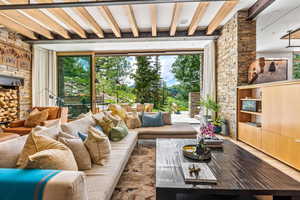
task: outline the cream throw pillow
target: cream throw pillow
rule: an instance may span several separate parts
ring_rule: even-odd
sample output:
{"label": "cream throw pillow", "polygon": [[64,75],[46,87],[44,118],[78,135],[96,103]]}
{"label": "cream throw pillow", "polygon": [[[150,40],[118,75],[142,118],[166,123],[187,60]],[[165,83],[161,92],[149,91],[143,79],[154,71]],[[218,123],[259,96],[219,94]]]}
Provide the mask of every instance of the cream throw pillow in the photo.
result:
{"label": "cream throw pillow", "polygon": [[31,168],[50,169],[73,170],[77,171],[78,169],[75,159],[72,152],[68,147],[61,143],[49,137],[41,135],[37,132],[32,132],[28,137],[25,144],[17,162],[17,167],[22,168]]}
{"label": "cream throw pillow", "polygon": [[109,139],[104,133],[97,129],[91,126],[88,130],[88,136],[84,143],[87,148],[89,152],[93,163],[100,165],[103,165],[103,161],[108,157],[111,151],[111,145]]}

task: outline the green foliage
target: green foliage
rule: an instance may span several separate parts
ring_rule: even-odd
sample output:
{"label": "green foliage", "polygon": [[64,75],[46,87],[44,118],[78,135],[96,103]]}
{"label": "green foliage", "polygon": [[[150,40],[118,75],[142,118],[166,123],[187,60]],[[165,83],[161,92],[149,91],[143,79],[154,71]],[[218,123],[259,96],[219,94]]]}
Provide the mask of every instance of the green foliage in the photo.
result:
{"label": "green foliage", "polygon": [[175,61],[172,66],[172,72],[173,74],[174,72],[175,78],[181,83],[175,86],[174,86],[180,93],[182,99],[188,100],[188,94],[191,92],[199,92],[200,90],[200,66],[201,62],[200,55],[179,55]]}
{"label": "green foliage", "polygon": [[156,109],[158,104],[160,96],[159,92],[160,86],[160,66],[158,58],[156,58],[156,62],[154,63],[150,61],[151,57],[147,56],[137,56],[136,58],[136,62],[137,68],[135,73],[131,75],[135,82],[135,88],[134,92],[136,96],[136,101],[142,103],[147,103],[154,102]]}
{"label": "green foliage", "polygon": [[208,111],[214,112],[217,113],[220,109],[220,105],[214,101],[209,95],[205,98],[207,99],[201,99],[200,101],[200,105],[204,107],[205,107],[206,111],[206,115],[208,115]]}
{"label": "green foliage", "polygon": [[135,101],[135,95],[133,94],[133,90],[126,82],[127,77],[133,72],[133,68],[130,63],[127,59],[129,57],[121,56],[108,56],[106,57],[96,57],[96,78],[98,83],[96,85],[96,90],[98,95],[104,93],[106,98],[104,103],[117,103],[117,101],[122,102],[126,102],[126,103]]}
{"label": "green foliage", "polygon": [[300,54],[294,54],[294,58],[293,71],[293,78],[296,79],[300,79]]}

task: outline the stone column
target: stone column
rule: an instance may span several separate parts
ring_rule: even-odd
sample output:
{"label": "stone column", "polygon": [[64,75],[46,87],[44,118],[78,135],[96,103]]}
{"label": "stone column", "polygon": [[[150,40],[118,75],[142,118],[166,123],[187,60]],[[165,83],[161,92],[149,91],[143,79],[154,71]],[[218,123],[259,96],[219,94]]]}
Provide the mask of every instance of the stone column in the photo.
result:
{"label": "stone column", "polygon": [[256,60],[256,22],[247,20],[248,11],[239,11],[222,27],[221,34],[217,41],[216,57],[217,70],[216,68],[217,90],[217,101],[221,106],[221,110],[218,114],[229,122],[230,135],[235,138],[236,136],[236,122],[237,92],[236,88],[240,85],[247,84],[248,68],[252,61]]}
{"label": "stone column", "polygon": [[200,92],[190,92],[189,95],[189,113],[191,118],[194,118],[195,115],[199,114],[199,110],[200,111],[198,107],[199,107],[200,96]]}

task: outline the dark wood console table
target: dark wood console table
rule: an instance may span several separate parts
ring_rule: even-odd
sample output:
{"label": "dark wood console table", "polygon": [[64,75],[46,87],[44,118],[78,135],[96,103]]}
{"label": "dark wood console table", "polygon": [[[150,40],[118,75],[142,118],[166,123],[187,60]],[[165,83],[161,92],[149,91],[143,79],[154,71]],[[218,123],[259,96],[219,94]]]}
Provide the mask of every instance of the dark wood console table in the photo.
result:
{"label": "dark wood console table", "polygon": [[[178,199],[190,199],[198,198],[202,196],[214,195],[213,199],[217,200],[219,195],[221,195],[220,199],[227,199],[226,196],[236,198],[249,199],[255,195],[272,195],[274,200],[300,200],[300,183],[262,160],[233,143],[227,140],[224,141],[223,150],[212,151],[212,158],[208,163],[218,180],[217,184],[205,185],[198,185],[186,184],[184,181],[180,163],[182,161],[187,162],[191,161],[183,157],[180,150],[183,145],[196,143],[190,139],[157,139],[156,144],[156,190],[157,200]],[[208,197],[204,199],[210,199]]]}

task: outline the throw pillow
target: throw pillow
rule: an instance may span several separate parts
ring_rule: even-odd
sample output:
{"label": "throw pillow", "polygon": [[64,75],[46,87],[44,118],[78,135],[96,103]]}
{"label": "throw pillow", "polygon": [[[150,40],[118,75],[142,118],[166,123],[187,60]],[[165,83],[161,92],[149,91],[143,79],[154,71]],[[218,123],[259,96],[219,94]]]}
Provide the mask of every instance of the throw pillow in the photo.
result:
{"label": "throw pillow", "polygon": [[125,120],[126,116],[126,112],[125,109],[120,106],[121,105],[115,104],[110,104],[108,107],[109,110],[112,111],[112,115],[116,115],[118,116],[123,120]]}
{"label": "throw pillow", "polygon": [[36,132],[32,132],[28,137],[21,153],[17,162],[17,167],[22,168],[31,168],[50,169],[73,170],[78,170],[76,162],[72,152],[68,147],[61,143],[49,137],[41,135]]}
{"label": "throw pillow", "polygon": [[100,131],[93,127],[90,127],[88,130],[88,136],[84,143],[86,146],[89,152],[93,163],[101,165],[103,165],[103,163],[104,159],[108,157],[111,151],[111,147],[109,139],[104,133]]}
{"label": "throw pillow", "polygon": [[58,141],[66,145],[72,151],[74,156],[79,170],[86,170],[91,169],[91,159],[88,151],[83,142],[80,138],[71,138],[59,137]]}
{"label": "throw pillow", "polygon": [[38,125],[40,125],[40,124],[48,119],[48,111],[46,108],[45,110],[36,112],[37,111],[32,111],[34,112],[33,114],[31,113],[27,119],[26,118],[24,125],[26,126],[24,127],[32,128]]}
{"label": "throw pillow", "polygon": [[85,141],[86,137],[87,139],[87,134],[86,133],[78,132],[78,134],[81,140],[84,141]]}
{"label": "throw pillow", "polygon": [[171,118],[171,113],[167,112],[163,112],[162,115],[163,121],[165,126],[166,125],[172,125]]}
{"label": "throw pillow", "polygon": [[53,120],[58,118],[59,111],[59,107],[47,107],[49,115],[48,116],[48,120]]}
{"label": "throw pillow", "polygon": [[110,139],[115,142],[121,141],[124,138],[128,135],[128,129],[126,125],[123,121],[120,121],[118,125],[116,127],[112,128],[112,129],[110,133]]}
{"label": "throw pillow", "polygon": [[122,119],[117,115],[113,115],[109,112],[104,112],[106,117],[113,122],[114,126],[117,126],[120,121],[122,121]]}
{"label": "throw pillow", "polygon": [[126,124],[129,129],[133,129],[141,127],[142,125],[141,121],[137,113],[135,112],[131,113],[127,113],[127,115],[125,121]]}
{"label": "throw pillow", "polygon": [[160,112],[159,112],[155,114],[154,115],[145,113],[143,113],[142,118],[142,127],[159,127],[164,125],[162,117],[162,113]]}
{"label": "throw pillow", "polygon": [[101,126],[101,129],[102,127],[104,133],[105,133],[108,137],[111,130],[114,126],[114,123],[106,116],[103,117],[103,118],[99,120],[95,118],[94,118],[96,122],[97,125]]}

